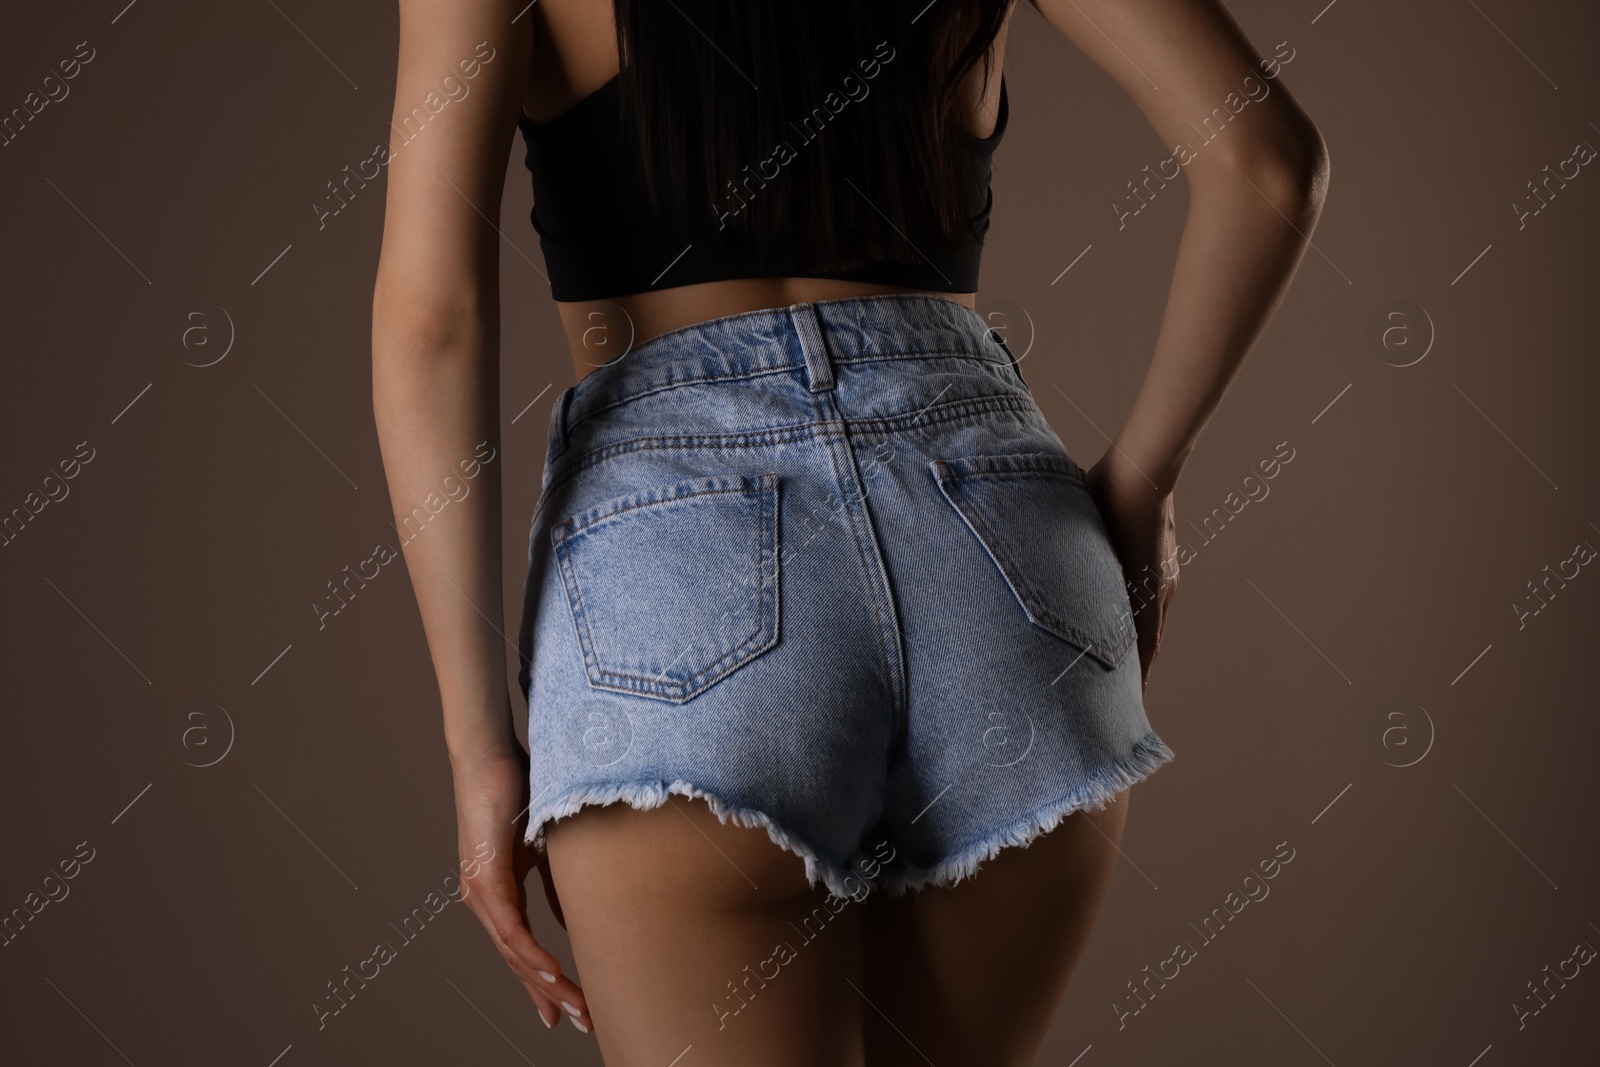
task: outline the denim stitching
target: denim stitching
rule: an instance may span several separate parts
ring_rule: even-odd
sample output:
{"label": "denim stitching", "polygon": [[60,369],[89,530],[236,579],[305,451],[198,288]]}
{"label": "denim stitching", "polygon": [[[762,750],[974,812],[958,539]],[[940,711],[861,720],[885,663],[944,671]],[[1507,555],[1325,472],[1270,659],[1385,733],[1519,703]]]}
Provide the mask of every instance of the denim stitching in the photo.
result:
{"label": "denim stitching", "polygon": [[[600,513],[590,520],[580,525],[575,523],[576,515],[565,519],[559,525],[571,527],[567,536],[584,531],[612,518],[638,508],[660,506],[691,499],[695,497],[729,493],[748,496],[761,490],[735,487],[696,489],[658,497],[653,499],[644,499],[614,507]],[[585,513],[606,505],[603,502],[584,509]]]}
{"label": "denim stitching", "polygon": [[1124,631],[1113,644],[1105,645],[1046,605],[1035,587],[1018,566],[1014,557],[1002,550],[998,531],[977,508],[963,508],[950,494],[946,484],[957,482],[964,477],[1023,477],[1058,475],[1081,484],[1081,479],[1066,471],[1048,469],[994,473],[978,468],[969,473],[935,474],[943,495],[962,517],[974,525],[984,546],[994,558],[1003,577],[1031,616],[1037,615],[1040,620],[1049,623],[1109,669],[1115,669],[1125,657],[1129,644],[1128,631]]}
{"label": "denim stitching", "polygon": [[579,453],[561,466],[549,482],[536,507],[534,517],[536,522],[551,490],[564,484],[577,475],[599,463],[636,450],[662,448],[707,449],[731,449],[801,441],[824,435],[826,430],[819,431],[819,424],[812,422],[764,431],[729,434],[669,435],[649,435],[617,442]]}
{"label": "denim stitching", "polygon": [[[644,694],[654,693],[684,703],[708,687],[699,684],[703,678],[717,671],[728,661],[742,655],[758,642],[762,642],[761,652],[775,644],[778,636],[775,624],[775,576],[770,579],[761,563],[761,557],[775,539],[775,509],[769,506],[777,492],[776,473],[762,473],[756,489],[703,490],[654,501],[647,501],[617,509],[581,527],[574,527],[571,519],[564,519],[556,528],[567,527],[569,531],[555,544],[565,586],[580,626],[580,639],[590,679],[597,687]],[[756,498],[759,506],[756,566],[760,579],[758,589],[758,631],[712,663],[676,682],[662,682],[658,676],[645,676],[609,669],[600,663],[590,618],[570,555],[570,539],[574,534],[627,511],[689,498],[728,492]],[[594,682],[596,677],[610,681]]]}
{"label": "denim stitching", "polygon": [[618,394],[612,402],[585,412],[567,428],[575,426],[588,419],[614,409],[631,401],[685,386],[704,383],[718,383],[760,378],[778,374],[787,374],[804,367],[799,365],[785,363],[775,367],[758,368],[724,375],[706,375],[672,379],[632,392]]}
{"label": "denim stitching", "polygon": [[[870,416],[849,420],[848,425],[859,433],[887,433],[898,432],[926,425],[935,425],[964,417],[1008,410],[1024,413],[1034,412],[1038,409],[1031,397],[1021,397],[1003,394],[959,399],[931,405],[919,412],[910,412],[889,416]],[[929,412],[936,413],[930,418]]]}
{"label": "denim stitching", "polygon": [[992,358],[971,350],[940,350],[859,355],[842,357],[835,360],[836,365],[846,365],[860,363],[873,363],[900,360],[927,359],[946,359],[951,358],[970,359],[1000,367],[1008,367],[1007,361]]}
{"label": "denim stitching", "polygon": [[546,486],[536,506],[533,521],[537,523],[552,491],[596,464],[636,450],[668,448],[695,449],[735,449],[845,436],[845,425],[862,434],[896,431],[914,426],[933,425],[1008,409],[1026,413],[1037,409],[1030,397],[995,395],[949,401],[931,407],[922,412],[848,420],[842,425],[814,422],[762,431],[728,434],[652,435],[629,439],[579,453],[562,465]]}
{"label": "denim stitching", "polygon": [[764,558],[758,558],[757,563],[762,585],[761,614],[763,632],[771,631],[771,639],[765,647],[773,647],[781,638],[781,578],[779,562],[780,556],[780,482],[776,472],[767,472],[762,475],[761,513],[762,531],[760,550],[763,555],[770,553],[773,559],[773,569],[769,580],[764,564]]}
{"label": "denim stitching", "polygon": [[[804,364],[786,361],[776,366],[758,367],[726,374],[710,374],[668,379],[634,391],[616,394],[611,402],[583,413],[578,419],[565,425],[567,432],[587,419],[607,412],[634,400],[690,385],[748,380],[805,370]],[[990,358],[973,350],[937,350],[891,353],[837,358],[833,361],[836,366],[860,363],[866,364],[899,360],[956,358],[971,359],[1001,367],[1009,367],[1007,361]]]}
{"label": "denim stitching", "polygon": [[587,610],[583,602],[581,590],[576,585],[576,576],[565,549],[566,543],[564,538],[554,546],[563,580],[573,612],[573,617],[586,667],[586,675],[591,677],[600,670],[593,649],[593,639]]}
{"label": "denim stitching", "polygon": [[[848,422],[838,410],[836,394],[831,390],[821,393],[812,393],[815,408],[821,413],[833,416],[814,424],[825,431],[817,435],[824,446],[836,484],[842,489],[846,488],[840,465],[836,445],[843,444],[847,450],[850,444]],[[905,698],[895,675],[897,661],[896,648],[891,648],[885,635],[887,624],[876,596],[868,594],[867,598],[875,620],[885,667],[888,673],[892,699],[903,702]],[[852,513],[847,525],[848,537],[856,547],[864,581],[873,582],[874,571],[862,543],[862,533]]]}
{"label": "denim stitching", "polygon": [[1080,628],[1062,618],[1053,610],[1045,606],[1035,588],[1018,567],[1014,558],[1001,549],[996,529],[976,511],[969,511],[958,507],[964,516],[976,526],[980,528],[985,545],[995,558],[1002,575],[1022,601],[1030,614],[1049,624],[1104,664],[1106,660],[1121,661],[1115,649],[1108,649]]}
{"label": "denim stitching", "polygon": [[[584,649],[585,663],[593,668],[590,679],[597,687],[642,694],[655,694],[685,702],[709,686],[696,688],[702,678],[716,670],[727,660],[743,653],[752,643],[769,636],[765,603],[767,588],[764,576],[760,594],[763,605],[759,631],[711,664],[677,682],[663,682],[659,676],[644,676],[608,669],[599,662],[588,611],[582,600],[582,592],[574,571],[568,592],[576,591],[577,601],[576,610],[583,620],[584,633],[587,637]],[[571,566],[569,558],[563,553],[561,560],[565,580],[567,568]],[[613,680],[595,682],[596,677]],[[567,544],[564,539],[558,550]]]}
{"label": "denim stitching", "polygon": [[[598,687],[643,694],[653,693],[685,702],[709,686],[696,688],[701,679],[721,667],[724,662],[743,653],[752,643],[770,636],[765,607],[767,585],[764,575],[759,595],[763,603],[758,632],[745,640],[717,660],[698,671],[688,675],[681,682],[663,682],[658,675],[644,676],[608,669],[599,662],[597,648],[593,643],[593,633],[587,610],[582,604],[582,593],[574,572],[571,587],[576,590],[589,644],[585,648],[585,663],[594,666],[590,677],[613,680],[597,682]],[[563,555],[563,568],[570,566],[570,561]],[[764,530],[760,538],[764,541],[766,535]]]}
{"label": "denim stitching", "polygon": [[1022,466],[1013,468],[991,467],[982,464],[969,466],[956,461],[939,461],[951,467],[953,471],[950,478],[979,477],[1001,479],[1025,477],[1041,474],[1059,474],[1072,478],[1087,487],[1087,477],[1075,461],[1065,459],[1050,453],[1040,453],[1036,455],[1040,463],[1036,466]]}
{"label": "denim stitching", "polygon": [[[891,737],[891,758],[903,746],[909,721],[909,685],[905,675],[907,668],[899,641],[901,630],[898,618],[886,619],[875,591],[867,595],[876,620],[890,686],[895,736]],[[851,507],[860,509],[867,527],[864,535],[874,537],[872,560],[868,556],[859,522],[852,521],[852,539],[856,544],[867,581],[876,585],[875,576],[882,578],[885,592],[889,600],[889,611],[893,611],[893,593],[871,524],[871,516],[862,493]],[[846,432],[837,438],[845,446],[852,478],[857,473],[846,420]],[[836,477],[839,465],[837,459],[833,459]],[[835,450],[829,446],[828,450],[831,459]]]}

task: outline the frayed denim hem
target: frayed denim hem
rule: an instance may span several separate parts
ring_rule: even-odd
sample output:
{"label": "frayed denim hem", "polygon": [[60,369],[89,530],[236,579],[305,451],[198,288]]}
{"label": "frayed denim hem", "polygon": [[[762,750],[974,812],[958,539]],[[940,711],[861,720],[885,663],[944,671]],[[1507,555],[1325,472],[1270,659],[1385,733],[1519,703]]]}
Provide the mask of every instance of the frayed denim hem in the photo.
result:
{"label": "frayed denim hem", "polygon": [[720,822],[746,827],[763,827],[773,843],[804,860],[807,882],[812,886],[822,883],[834,897],[860,897],[863,881],[847,867],[818,855],[814,849],[784,829],[769,815],[756,809],[730,804],[717,795],[680,779],[668,785],[663,781],[626,783],[614,785],[583,787],[569,791],[552,803],[541,805],[537,817],[531,813],[523,841],[541,851],[545,849],[544,823],[575,813],[587,805],[604,805],[620,801],[637,810],[650,810],[666,804],[671,793],[705,800]]}
{"label": "frayed denim hem", "polygon": [[992,859],[1006,846],[1028,846],[1039,836],[1055,828],[1066,816],[1081,810],[1102,810],[1121,791],[1147,777],[1161,766],[1175,758],[1175,754],[1153,731],[1136,743],[1128,756],[1098,768],[1085,783],[1054,802],[986,833],[930,868],[885,870],[879,880],[880,887],[889,897],[898,897],[918,888],[948,886],[977,873],[982,862]]}

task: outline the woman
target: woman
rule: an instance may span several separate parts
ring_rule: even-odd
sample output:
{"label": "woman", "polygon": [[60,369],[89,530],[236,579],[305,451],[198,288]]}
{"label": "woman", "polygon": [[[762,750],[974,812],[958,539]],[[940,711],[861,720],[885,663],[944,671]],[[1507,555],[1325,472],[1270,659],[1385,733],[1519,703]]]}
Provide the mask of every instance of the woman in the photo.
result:
{"label": "woman", "polygon": [[[499,448],[497,227],[507,153],[519,128],[535,188],[534,219],[578,380],[555,399],[526,572],[518,671],[529,713],[529,750],[519,742],[507,683],[497,474],[405,549],[441,691],[468,900],[548,1026],[564,1015],[597,1038],[607,1064],[1027,1064],[1044,1038],[1116,861],[1130,786],[1173,756],[1147,722],[1141,698],[1176,577],[1172,490],[1196,438],[1287,285],[1320,209],[1329,167],[1319,134],[1280,86],[1184,164],[1192,194],[1168,306],[1146,382],[1110,449],[1085,472],[1043,419],[1010,351],[974,310],[992,153],[1005,128],[1004,46],[1013,11],[1009,0],[795,4],[630,0],[402,0],[395,124],[412,138],[393,152],[374,308],[374,408],[393,504],[400,515],[483,442]],[[1166,144],[1194,141],[1193,127],[1266,64],[1216,0],[1032,0],[1039,13],[1126,88]],[[536,865],[587,984],[582,991],[529,932],[523,882]],[[414,118],[447,73],[456,88],[422,128]]]}

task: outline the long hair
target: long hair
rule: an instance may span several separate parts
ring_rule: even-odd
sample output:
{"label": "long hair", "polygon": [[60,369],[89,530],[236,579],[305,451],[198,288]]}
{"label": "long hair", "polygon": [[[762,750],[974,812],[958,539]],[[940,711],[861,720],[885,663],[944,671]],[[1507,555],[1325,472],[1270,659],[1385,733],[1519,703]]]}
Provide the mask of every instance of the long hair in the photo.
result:
{"label": "long hair", "polygon": [[637,163],[657,217],[674,218],[676,212],[709,212],[734,248],[760,261],[763,250],[803,243],[815,260],[845,270],[879,259],[914,260],[920,255],[906,234],[930,234],[947,249],[966,239],[985,201],[973,166],[959,91],[964,78],[981,60],[989,77],[989,49],[1005,19],[1011,0],[614,0],[622,119],[639,151]]}

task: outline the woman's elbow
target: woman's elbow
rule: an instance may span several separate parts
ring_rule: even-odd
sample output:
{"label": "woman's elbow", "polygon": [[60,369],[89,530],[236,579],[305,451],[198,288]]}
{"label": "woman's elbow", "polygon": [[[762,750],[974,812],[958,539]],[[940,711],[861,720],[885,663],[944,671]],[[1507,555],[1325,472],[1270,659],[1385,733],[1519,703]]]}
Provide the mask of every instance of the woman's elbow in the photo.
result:
{"label": "woman's elbow", "polygon": [[1254,143],[1237,154],[1233,164],[1234,169],[1253,184],[1263,196],[1285,215],[1293,219],[1310,219],[1320,213],[1330,183],[1331,167],[1329,150],[1319,128],[1302,112],[1297,114],[1284,133],[1269,140]]}
{"label": "woman's elbow", "polygon": [[452,296],[448,294],[379,284],[374,291],[372,314],[372,354],[375,365],[468,357],[480,350],[485,335],[482,312],[477,300],[469,293]]}

